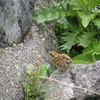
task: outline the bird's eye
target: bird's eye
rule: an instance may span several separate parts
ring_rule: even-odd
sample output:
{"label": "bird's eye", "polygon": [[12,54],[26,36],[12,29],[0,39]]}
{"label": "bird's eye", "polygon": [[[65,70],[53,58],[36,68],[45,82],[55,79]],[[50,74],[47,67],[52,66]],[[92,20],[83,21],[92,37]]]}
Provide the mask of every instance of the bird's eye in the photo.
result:
{"label": "bird's eye", "polygon": [[49,55],[52,57],[54,57],[54,55],[52,54]]}

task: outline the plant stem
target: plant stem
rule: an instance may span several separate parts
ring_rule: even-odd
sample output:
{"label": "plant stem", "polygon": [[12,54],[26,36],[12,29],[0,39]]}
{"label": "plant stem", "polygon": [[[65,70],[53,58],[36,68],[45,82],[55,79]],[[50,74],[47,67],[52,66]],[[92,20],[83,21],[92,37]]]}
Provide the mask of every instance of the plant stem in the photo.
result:
{"label": "plant stem", "polygon": [[43,51],[44,43],[45,38],[43,38],[42,41],[42,47],[39,60],[37,65],[37,69],[36,78],[37,81],[38,74],[39,72],[39,68],[40,64]]}
{"label": "plant stem", "polygon": [[87,91],[88,91],[95,94],[100,96],[100,94],[96,92],[90,90],[86,88],[81,87],[72,85],[64,82],[62,82],[58,80],[46,77],[42,76],[38,76],[41,78],[44,78],[50,80],[50,81],[54,81],[62,84],[65,85],[69,86],[69,87],[81,89]]}

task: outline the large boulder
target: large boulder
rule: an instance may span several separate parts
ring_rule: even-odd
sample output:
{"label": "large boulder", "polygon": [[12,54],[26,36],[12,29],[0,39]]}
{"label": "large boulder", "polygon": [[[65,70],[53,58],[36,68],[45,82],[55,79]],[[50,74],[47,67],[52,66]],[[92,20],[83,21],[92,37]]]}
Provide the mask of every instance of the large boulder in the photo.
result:
{"label": "large boulder", "polygon": [[[75,88],[73,89],[75,97],[75,98],[72,99],[75,100],[100,100],[100,61],[97,61],[93,63],[88,65],[83,65],[79,64],[71,66],[71,69],[70,67],[69,71],[72,77],[70,78],[72,78],[72,82],[73,82],[75,86],[79,87],[80,88]],[[85,89],[82,89],[83,88]],[[88,90],[90,91],[87,91]]]}
{"label": "large boulder", "polygon": [[32,19],[34,12],[34,0],[0,0],[0,47],[4,47],[9,46],[13,43],[17,43],[21,41],[23,36],[30,27],[32,23]]}
{"label": "large boulder", "polygon": [[[53,50],[55,51],[56,49],[59,53],[58,46],[58,41],[53,31],[53,30],[50,29],[50,25],[42,24],[41,24],[37,26],[32,20],[33,15],[34,11],[33,7],[34,3],[34,0],[11,0],[5,1],[7,0],[4,0],[0,1],[0,19],[1,23],[0,28],[1,26],[0,33],[0,46],[3,47],[8,46],[12,44],[12,47],[0,48],[0,100],[25,100],[25,97],[23,89],[21,82],[26,81],[26,68],[30,63],[34,65],[35,69],[34,71],[36,72],[37,67],[36,66],[37,61],[39,60],[41,49],[42,43],[41,45],[42,39],[43,38],[45,38],[44,47],[41,63],[40,65],[45,64],[43,63],[50,64],[49,56],[48,52]],[[27,33],[25,36],[22,43],[16,44],[16,43],[20,41],[27,30],[29,27],[29,36]],[[40,4],[42,3],[38,0],[36,0],[36,4]],[[45,0],[45,4],[48,4],[47,0],[46,2]],[[44,2],[44,0],[40,0],[43,2]],[[52,68],[52,63],[51,66]]]}
{"label": "large boulder", "polygon": [[[29,31],[30,35],[27,34],[23,40],[24,42],[17,45],[18,44],[13,44],[12,47],[2,48],[0,48],[0,100],[25,100],[24,95],[24,93],[21,82],[25,82],[26,80],[26,68],[29,64],[33,64],[35,68],[34,72],[35,71],[36,73],[37,66],[36,68],[36,63],[38,62],[40,55],[42,43],[42,38],[45,38],[43,53],[40,66],[41,65],[45,63],[48,64],[50,64],[49,55],[48,51],[56,50],[58,46],[58,41],[53,31],[49,29],[50,28],[46,26],[46,24],[41,25],[37,26],[33,21],[33,23],[30,30]],[[52,67],[53,67],[52,63],[51,66]],[[59,53],[59,50],[58,51]]]}

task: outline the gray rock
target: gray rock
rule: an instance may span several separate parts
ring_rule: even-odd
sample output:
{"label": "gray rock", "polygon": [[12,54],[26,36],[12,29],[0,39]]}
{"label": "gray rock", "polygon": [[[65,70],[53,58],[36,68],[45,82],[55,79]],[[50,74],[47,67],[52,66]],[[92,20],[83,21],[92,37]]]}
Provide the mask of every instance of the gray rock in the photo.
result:
{"label": "gray rock", "polygon": [[[2,48],[0,48],[0,100],[25,100],[24,95],[24,93],[21,82],[25,82],[26,78],[26,68],[29,64],[33,64],[35,68],[34,72],[35,71],[36,73],[37,66],[36,68],[36,63],[39,59],[41,50],[42,43],[41,43],[43,38],[45,38],[43,53],[41,63],[40,65],[45,64],[43,63],[50,64],[51,64],[51,70],[53,66],[50,62],[49,57],[49,56],[48,52],[53,50],[54,52],[57,49],[56,46],[58,47],[58,41],[53,31],[48,28],[44,23],[42,26],[42,24],[38,26],[33,22],[33,23],[29,32],[31,35],[31,36],[27,34],[24,39],[25,42],[21,43],[17,45],[18,44],[13,44],[12,47]],[[59,48],[58,51],[59,53]]]}
{"label": "gray rock", "polygon": [[[6,2],[6,0],[1,0],[3,1],[0,1],[0,10],[1,12],[6,11],[8,12],[6,13],[0,13],[0,21],[2,21],[0,26],[2,26],[0,32],[0,45],[3,47],[7,46],[12,44],[12,47],[0,48],[0,100],[25,100],[25,97],[23,89],[21,82],[25,82],[26,80],[26,68],[29,64],[33,64],[35,68],[34,72],[35,71],[36,73],[37,66],[36,68],[36,63],[39,59],[41,50],[41,46],[42,38],[45,38],[45,40],[42,58],[40,66],[41,65],[45,63],[47,64],[51,64],[51,70],[53,66],[49,60],[49,56],[48,52],[53,50],[54,52],[57,48],[58,53],[59,52],[58,45],[58,41],[53,31],[49,28],[50,26],[48,22],[48,25],[44,24],[39,25],[37,26],[33,21],[33,24],[31,26],[33,14],[33,6],[34,0],[11,0]],[[19,42],[24,34],[25,30],[27,30],[31,25],[29,32],[31,35],[26,34],[26,35],[24,38],[23,43],[15,44],[18,42]],[[12,43],[15,41],[15,42],[13,45]],[[39,0],[35,1],[38,2],[38,1]],[[1,8],[5,8],[3,9],[1,9]]]}
{"label": "gray rock", "polygon": [[[45,94],[46,97],[48,96],[53,98],[53,99],[49,98],[51,99],[45,98],[44,100],[54,100],[54,97],[56,99],[58,100],[71,100],[69,99],[74,97],[73,90],[71,86],[72,86],[73,86],[73,84],[70,79],[70,74],[67,72],[62,73],[62,72],[57,69],[58,70],[54,71],[54,72],[50,77],[50,78],[54,80],[49,80],[51,79],[45,81],[43,84],[48,86],[49,85],[55,84],[55,86],[51,86],[48,88],[47,89],[52,92],[48,92],[48,90]],[[61,81],[59,82],[53,81],[56,80]],[[60,96],[60,95],[60,91],[61,91],[61,98]],[[59,96],[60,98],[61,99],[57,99],[59,98]],[[69,84],[67,85],[64,85],[66,84]],[[58,89],[60,88],[60,90]],[[66,83],[64,84],[63,83],[64,83]],[[71,85],[69,86],[68,85]]]}
{"label": "gray rock", "polygon": [[[91,64],[87,65],[80,65],[82,64],[77,65],[73,65],[69,70],[70,74],[71,72],[73,83],[74,81],[74,85],[80,87],[85,88],[89,90],[90,90],[90,91],[82,90],[84,89],[79,89],[75,88],[73,89],[74,91],[75,98],[72,100],[100,100],[100,95],[98,95],[94,94],[97,93],[100,94],[100,61],[98,61]],[[94,93],[90,92],[91,91],[96,92]]]}
{"label": "gray rock", "polygon": [[32,23],[32,19],[34,12],[34,0],[1,0],[0,3],[0,47],[4,47],[9,46],[13,43],[17,43],[21,41],[23,36],[30,27]]}
{"label": "gray rock", "polygon": [[[49,77],[53,79],[46,80],[43,84],[45,85],[49,85],[54,84],[58,86],[61,90],[61,98],[58,100],[100,100],[100,61],[96,61],[98,62],[95,62],[89,65],[84,65],[80,64],[72,65],[68,71],[69,72],[62,73],[62,72],[58,70],[54,71],[54,73]],[[51,92],[47,92],[46,91],[45,96],[53,97],[57,99],[58,97],[59,99],[60,92],[58,88],[54,86],[51,87],[47,89],[50,91],[53,91]],[[52,99],[46,99],[46,98],[43,100],[54,100]],[[53,80],[57,80],[61,82],[57,82]]]}

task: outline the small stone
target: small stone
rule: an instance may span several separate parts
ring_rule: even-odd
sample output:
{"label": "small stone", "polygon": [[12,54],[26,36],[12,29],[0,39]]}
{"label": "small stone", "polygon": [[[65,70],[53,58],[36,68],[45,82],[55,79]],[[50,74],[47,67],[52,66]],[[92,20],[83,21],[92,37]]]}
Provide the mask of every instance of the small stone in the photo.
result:
{"label": "small stone", "polygon": [[14,44],[13,42],[13,46],[16,46],[15,42]]}
{"label": "small stone", "polygon": [[7,50],[9,48],[4,48]]}

